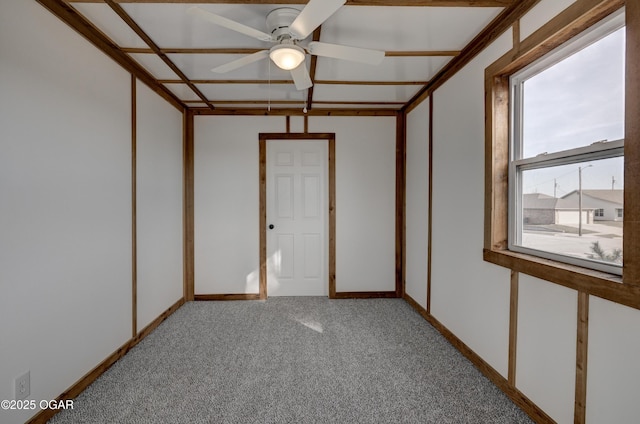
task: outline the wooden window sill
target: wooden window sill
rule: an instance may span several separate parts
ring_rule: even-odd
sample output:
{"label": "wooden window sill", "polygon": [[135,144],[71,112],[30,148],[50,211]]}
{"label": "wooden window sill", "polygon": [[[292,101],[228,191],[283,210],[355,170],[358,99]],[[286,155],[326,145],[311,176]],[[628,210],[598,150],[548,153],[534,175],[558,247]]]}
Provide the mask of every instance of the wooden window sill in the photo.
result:
{"label": "wooden window sill", "polygon": [[640,310],[640,286],[624,284],[620,276],[567,264],[530,255],[506,250],[499,250],[483,249],[483,259],[488,262],[508,268],[514,271],[519,272],[576,290],[629,306]]}

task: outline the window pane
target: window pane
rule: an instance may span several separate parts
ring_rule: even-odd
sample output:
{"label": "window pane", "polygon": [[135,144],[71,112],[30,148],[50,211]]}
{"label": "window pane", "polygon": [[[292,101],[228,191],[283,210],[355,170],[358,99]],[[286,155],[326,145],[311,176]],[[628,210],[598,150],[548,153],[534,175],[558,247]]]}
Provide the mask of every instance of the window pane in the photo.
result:
{"label": "window pane", "polygon": [[[578,258],[617,264],[622,265],[622,253],[623,163],[623,156],[609,159],[593,160],[588,162],[520,171],[520,176],[522,183],[521,221],[519,226],[521,246]],[[582,190],[579,189],[581,178]]]}
{"label": "window pane", "polygon": [[545,152],[551,153],[589,145],[600,140],[618,140],[624,138],[624,68],[625,30],[621,28],[523,82],[523,149],[522,158],[533,157]]}

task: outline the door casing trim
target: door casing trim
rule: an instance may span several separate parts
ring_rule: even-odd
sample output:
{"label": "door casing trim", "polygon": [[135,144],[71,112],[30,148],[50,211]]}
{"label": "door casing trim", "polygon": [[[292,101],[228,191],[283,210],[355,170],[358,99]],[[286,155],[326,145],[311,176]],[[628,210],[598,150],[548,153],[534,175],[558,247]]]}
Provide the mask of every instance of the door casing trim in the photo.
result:
{"label": "door casing trim", "polygon": [[336,298],[336,286],[335,282],[336,270],[336,195],[335,166],[335,133],[259,133],[259,263],[259,298],[263,300],[267,298],[267,233],[266,212],[267,206],[266,183],[266,161],[267,141],[272,140],[326,140],[328,144],[328,229],[329,236],[328,245],[328,272],[329,298]]}

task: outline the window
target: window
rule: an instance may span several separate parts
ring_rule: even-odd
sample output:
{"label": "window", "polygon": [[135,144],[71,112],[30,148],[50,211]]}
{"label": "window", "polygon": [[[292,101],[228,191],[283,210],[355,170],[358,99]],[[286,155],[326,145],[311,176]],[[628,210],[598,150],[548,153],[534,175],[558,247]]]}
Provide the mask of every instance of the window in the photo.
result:
{"label": "window", "polygon": [[617,274],[622,271],[622,229],[619,220],[622,209],[614,215],[615,203],[621,204],[623,195],[624,137],[624,66],[625,44],[624,13],[618,12],[513,74],[509,80],[511,103],[511,128],[509,158],[509,206],[508,249],[514,251]]}
{"label": "window", "polygon": [[621,208],[617,208],[616,210],[616,214],[617,218],[623,218],[623,209]]}

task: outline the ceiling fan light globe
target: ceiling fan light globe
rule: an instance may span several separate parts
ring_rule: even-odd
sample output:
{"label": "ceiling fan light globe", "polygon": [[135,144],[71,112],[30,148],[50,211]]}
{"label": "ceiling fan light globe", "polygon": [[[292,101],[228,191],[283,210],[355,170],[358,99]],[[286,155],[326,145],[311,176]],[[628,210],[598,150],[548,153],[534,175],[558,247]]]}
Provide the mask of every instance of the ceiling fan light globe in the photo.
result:
{"label": "ceiling fan light globe", "polygon": [[278,67],[284,70],[291,70],[297,68],[305,58],[305,54],[303,49],[294,45],[278,45],[271,48],[269,55],[271,59]]}

